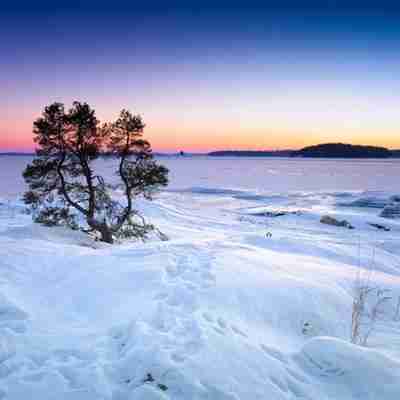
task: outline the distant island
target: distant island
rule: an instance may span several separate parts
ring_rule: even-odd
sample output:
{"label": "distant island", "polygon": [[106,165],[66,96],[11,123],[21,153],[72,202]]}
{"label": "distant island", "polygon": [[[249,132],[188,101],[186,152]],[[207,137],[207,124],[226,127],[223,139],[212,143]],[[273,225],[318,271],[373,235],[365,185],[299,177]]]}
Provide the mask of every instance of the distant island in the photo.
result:
{"label": "distant island", "polygon": [[0,152],[0,156],[32,156],[36,153],[32,152]]}
{"label": "distant island", "polygon": [[340,143],[327,143],[304,147],[299,150],[258,151],[242,150],[229,150],[215,151],[208,153],[208,156],[217,157],[293,157],[316,158],[396,158],[400,158],[400,150],[390,150],[383,147],[373,146],[355,145]]}
{"label": "distant island", "polygon": [[323,158],[387,158],[392,157],[392,153],[389,149],[382,147],[371,146],[355,145],[339,143],[327,143],[313,146],[309,146],[297,151],[293,151],[291,154],[292,157]]}

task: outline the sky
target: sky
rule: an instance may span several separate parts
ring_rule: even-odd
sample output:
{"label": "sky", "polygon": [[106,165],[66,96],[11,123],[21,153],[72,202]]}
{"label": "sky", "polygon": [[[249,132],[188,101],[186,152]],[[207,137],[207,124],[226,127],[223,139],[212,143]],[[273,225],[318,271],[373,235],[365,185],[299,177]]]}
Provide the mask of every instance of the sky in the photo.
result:
{"label": "sky", "polygon": [[68,108],[74,100],[88,102],[96,111],[97,117],[103,122],[114,120],[123,107],[141,115],[146,123],[145,136],[157,151],[182,151],[200,152],[224,149],[295,149],[322,142],[343,142],[400,148],[400,4],[394,1],[284,1],[156,1],[115,0],[25,1],[0,1],[0,151],[30,151],[34,149],[32,125],[45,106],[55,101],[63,102]]}

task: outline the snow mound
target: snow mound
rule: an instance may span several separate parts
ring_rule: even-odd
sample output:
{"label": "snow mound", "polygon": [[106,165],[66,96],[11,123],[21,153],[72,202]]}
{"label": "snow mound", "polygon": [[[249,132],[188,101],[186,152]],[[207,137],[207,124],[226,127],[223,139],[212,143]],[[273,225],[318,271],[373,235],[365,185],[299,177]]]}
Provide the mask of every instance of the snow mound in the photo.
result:
{"label": "snow mound", "polygon": [[6,326],[12,321],[22,321],[26,320],[28,316],[24,311],[17,307],[6,299],[4,295],[0,294],[0,326]]}
{"label": "snow mound", "polygon": [[400,363],[376,351],[356,346],[338,339],[326,337],[320,337],[312,339],[305,344],[296,360],[315,382],[313,386],[314,390],[323,388],[326,398],[335,398],[343,400],[352,399],[374,400],[376,399],[395,400],[399,398],[400,388]]}

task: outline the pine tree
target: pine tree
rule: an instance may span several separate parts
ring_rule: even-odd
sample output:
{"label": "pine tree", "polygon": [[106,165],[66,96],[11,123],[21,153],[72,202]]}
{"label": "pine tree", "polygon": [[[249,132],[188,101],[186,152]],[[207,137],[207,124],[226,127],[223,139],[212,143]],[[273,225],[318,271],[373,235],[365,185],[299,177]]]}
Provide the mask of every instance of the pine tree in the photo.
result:
{"label": "pine tree", "polygon": [[[74,102],[72,107],[67,113],[62,103],[54,103],[46,107],[41,117],[34,122],[34,140],[38,147],[35,160],[25,168],[23,176],[30,189],[24,195],[25,203],[33,207],[35,221],[49,226],[63,224],[75,229],[86,229],[80,222],[83,216],[87,230],[97,233],[102,241],[112,243],[116,237],[143,237],[154,227],[147,223],[134,207],[134,199],[140,195],[151,200],[153,192],[168,184],[168,170],[154,160],[149,142],[143,139],[144,125],[140,116],[131,114],[128,110],[122,110],[118,119],[113,123],[104,124],[101,128],[93,110],[87,103]],[[101,175],[95,173],[93,162],[104,154],[117,159],[118,165],[116,173],[119,178],[125,198],[123,204],[116,200],[111,187]]]}

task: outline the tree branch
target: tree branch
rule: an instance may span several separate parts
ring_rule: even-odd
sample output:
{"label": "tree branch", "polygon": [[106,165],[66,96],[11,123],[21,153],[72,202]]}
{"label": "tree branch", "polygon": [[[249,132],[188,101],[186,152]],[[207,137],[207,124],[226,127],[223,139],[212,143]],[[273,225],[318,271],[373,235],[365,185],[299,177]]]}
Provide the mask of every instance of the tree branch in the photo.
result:
{"label": "tree branch", "polygon": [[78,210],[85,215],[88,216],[88,211],[76,202],[72,200],[68,193],[66,189],[66,183],[65,178],[62,172],[62,166],[65,161],[66,155],[65,151],[62,155],[60,162],[57,165],[57,173],[60,179],[61,183],[61,190],[65,198],[69,204]]}

